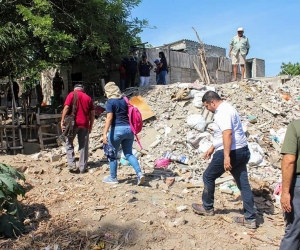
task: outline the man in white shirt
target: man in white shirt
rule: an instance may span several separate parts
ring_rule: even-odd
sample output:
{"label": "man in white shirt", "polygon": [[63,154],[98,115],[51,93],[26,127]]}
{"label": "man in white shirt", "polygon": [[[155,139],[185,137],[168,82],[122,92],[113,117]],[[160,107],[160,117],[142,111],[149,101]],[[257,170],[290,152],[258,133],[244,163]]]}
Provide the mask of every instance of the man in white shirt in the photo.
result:
{"label": "man in white shirt", "polygon": [[237,110],[228,103],[223,101],[217,93],[213,91],[207,91],[201,100],[208,111],[215,113],[214,124],[214,136],[213,145],[206,153],[204,158],[209,159],[213,153],[213,157],[209,165],[203,174],[204,189],[202,196],[202,204],[193,203],[192,207],[195,213],[202,215],[214,215],[214,203],[215,181],[218,178],[226,171],[230,171],[233,176],[242,195],[244,211],[244,217],[234,217],[234,222],[243,225],[248,228],[255,229],[256,227],[256,216],[254,206],[253,195],[249,184],[247,170],[246,166],[250,157],[250,153],[248,148],[247,139],[243,131],[242,125]]}

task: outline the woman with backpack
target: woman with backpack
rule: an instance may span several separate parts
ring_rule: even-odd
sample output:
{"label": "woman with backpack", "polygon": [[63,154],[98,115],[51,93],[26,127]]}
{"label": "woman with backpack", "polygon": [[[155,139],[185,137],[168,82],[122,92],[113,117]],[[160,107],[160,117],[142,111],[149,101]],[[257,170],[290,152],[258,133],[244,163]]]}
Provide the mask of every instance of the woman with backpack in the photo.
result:
{"label": "woman with backpack", "polygon": [[134,139],[134,135],[131,129],[128,116],[128,105],[123,97],[119,88],[114,82],[108,82],[104,88],[106,96],[108,100],[106,104],[106,109],[107,115],[104,129],[103,134],[103,143],[107,145],[103,148],[109,151],[109,154],[106,154],[109,161],[110,169],[110,176],[105,177],[102,181],[105,183],[114,184],[118,184],[117,175],[117,168],[118,164],[117,159],[117,153],[121,144],[124,155],[134,169],[137,175],[137,185],[141,185],[145,182],[145,178],[142,172],[137,158],[133,155],[132,151],[132,147]]}

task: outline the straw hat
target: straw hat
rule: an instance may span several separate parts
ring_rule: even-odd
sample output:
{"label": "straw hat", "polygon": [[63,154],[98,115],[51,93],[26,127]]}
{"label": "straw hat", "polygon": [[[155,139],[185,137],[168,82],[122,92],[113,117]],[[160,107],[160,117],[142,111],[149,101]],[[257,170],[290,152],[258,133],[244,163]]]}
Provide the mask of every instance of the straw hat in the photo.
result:
{"label": "straw hat", "polygon": [[116,98],[117,99],[121,98],[122,96],[121,92],[118,86],[113,82],[108,82],[104,87],[105,93],[108,99]]}

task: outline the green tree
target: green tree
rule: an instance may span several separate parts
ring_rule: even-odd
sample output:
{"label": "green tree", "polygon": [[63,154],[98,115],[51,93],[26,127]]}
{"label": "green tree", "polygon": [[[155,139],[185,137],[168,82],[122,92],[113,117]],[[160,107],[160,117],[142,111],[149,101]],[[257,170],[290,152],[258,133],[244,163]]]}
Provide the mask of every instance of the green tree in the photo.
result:
{"label": "green tree", "polygon": [[14,74],[19,75],[34,75],[43,68],[59,64],[68,64],[75,61],[81,62],[85,66],[85,70],[96,75],[105,74],[108,69],[111,62],[119,61],[123,55],[127,53],[129,46],[141,42],[138,35],[148,24],[146,20],[140,20],[136,18],[131,18],[131,9],[139,5],[142,0],[89,0],[85,1],[37,0],[30,1],[22,0],[16,0],[12,2],[7,0],[2,0],[0,7],[1,18],[0,23],[0,59],[2,62],[2,75]]}
{"label": "green tree", "polygon": [[285,64],[287,63],[282,63],[281,68],[281,73],[280,71],[279,75],[289,75],[293,76],[300,75],[300,64],[298,62],[293,64],[290,61],[289,63]]}

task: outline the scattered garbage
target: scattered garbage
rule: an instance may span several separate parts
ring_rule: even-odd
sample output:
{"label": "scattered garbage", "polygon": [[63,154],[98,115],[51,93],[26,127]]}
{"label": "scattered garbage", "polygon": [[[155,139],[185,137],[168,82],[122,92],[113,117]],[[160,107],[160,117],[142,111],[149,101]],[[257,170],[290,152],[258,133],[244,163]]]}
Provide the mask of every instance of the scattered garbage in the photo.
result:
{"label": "scattered garbage", "polygon": [[194,114],[187,117],[187,123],[190,128],[195,129],[199,131],[201,131],[203,132],[206,125],[206,123],[205,119],[202,115],[198,114]]}
{"label": "scattered garbage", "polygon": [[159,159],[155,160],[155,164],[156,168],[167,168],[170,163],[171,163],[170,159],[169,159],[161,158],[163,159]]}
{"label": "scattered garbage", "polygon": [[168,152],[165,152],[163,156],[165,159],[169,159],[175,161],[185,164],[188,164],[189,162],[189,158],[187,156],[181,155],[175,154],[177,153],[170,152],[166,151]]}

